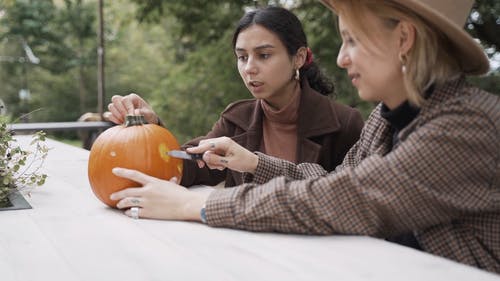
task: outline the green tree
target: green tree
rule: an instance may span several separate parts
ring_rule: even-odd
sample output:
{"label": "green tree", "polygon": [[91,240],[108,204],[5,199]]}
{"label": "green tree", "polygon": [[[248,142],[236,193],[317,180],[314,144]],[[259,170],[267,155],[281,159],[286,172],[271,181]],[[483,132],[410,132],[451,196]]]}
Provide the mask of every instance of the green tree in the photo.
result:
{"label": "green tree", "polygon": [[[58,5],[49,0],[36,1],[32,0],[6,1],[1,8],[3,15],[0,19],[0,23],[3,27],[0,32],[1,51],[11,57],[19,58],[21,62],[26,62],[27,55],[20,45],[26,43],[40,60],[38,65],[22,63],[15,61],[2,63],[1,78],[4,85],[10,85],[0,90],[10,106],[10,113],[15,116],[40,108],[36,113],[29,117],[33,120],[42,121],[75,120],[81,111],[85,110],[92,101],[87,102],[90,89],[95,87],[95,56],[94,7],[79,0],[67,0]],[[31,93],[31,100],[19,100],[18,91],[22,88],[28,88]]]}
{"label": "green tree", "polygon": [[[139,93],[150,101],[170,129],[182,142],[207,132],[227,105],[236,100],[251,97],[238,74],[231,44],[232,33],[238,20],[246,10],[256,5],[284,5],[295,12],[302,21],[316,60],[324,70],[335,82],[338,101],[357,107],[366,114],[373,108],[373,104],[362,102],[344,72],[336,66],[335,58],[340,45],[340,40],[335,27],[336,21],[332,13],[316,0],[274,1],[189,0],[183,1],[143,0],[115,0],[104,1],[106,61],[106,104],[113,94]],[[26,112],[42,108],[30,116],[32,121],[74,121],[84,112],[96,110],[96,92],[97,0],[0,0],[0,96],[7,105],[10,114],[17,117]],[[497,0],[478,0],[467,26],[472,35],[479,38],[491,57],[498,56],[499,4]],[[494,93],[499,93],[500,83],[499,71],[497,69],[485,77],[471,78],[471,82]],[[27,58],[22,46],[23,42],[30,46],[33,52],[40,60],[40,64],[20,63]],[[27,82],[32,98],[28,101],[20,101],[19,91]]]}
{"label": "green tree", "polygon": [[[149,1],[131,0],[138,5],[137,18],[142,22],[158,22],[163,17],[167,15],[176,19],[177,25],[170,30],[174,37],[178,38],[176,68],[175,75],[167,77],[162,84],[165,89],[159,91],[154,97],[155,103],[162,106],[160,114],[168,120],[168,124],[184,137],[202,134],[207,131],[225,105],[220,100],[220,92],[225,94],[223,101],[231,101],[249,95],[235,73],[234,59],[231,63],[232,50],[227,49],[230,37],[223,37],[224,30],[231,29],[247,8],[253,6],[255,2],[259,5],[284,5],[295,12],[302,21],[315,57],[327,74],[335,81],[337,97],[341,102],[357,107],[367,116],[375,104],[360,101],[345,72],[336,66],[336,55],[341,43],[335,27],[336,21],[332,13],[316,0],[279,1],[232,1],[224,0],[210,1],[194,0],[178,2],[170,1]],[[476,4],[469,20],[468,30],[474,36],[480,38],[492,57],[497,53],[498,37],[498,1],[490,0],[479,0]],[[500,83],[497,69],[490,74],[479,78],[475,77],[469,79],[472,83],[497,94]],[[232,80],[227,80],[230,75],[222,70],[232,70]],[[212,103],[206,97],[213,98]],[[224,9],[230,7],[230,12]],[[191,113],[196,111],[196,117]]]}
{"label": "green tree", "polygon": [[[28,78],[34,68],[27,58],[23,45],[30,47],[38,57],[43,59],[47,53],[44,47],[47,42],[53,42],[55,37],[48,27],[50,20],[54,14],[54,7],[52,1],[26,1],[6,1],[1,8],[3,13],[0,19],[0,25],[2,28],[0,31],[0,42],[4,43],[3,56],[11,59],[2,61],[2,84],[7,86],[0,90],[5,98],[5,102],[10,105],[10,109],[15,113],[24,112],[28,111],[30,107],[28,103],[20,101],[18,95],[19,89],[28,89]],[[41,67],[47,67],[42,62]]]}
{"label": "green tree", "polygon": [[481,42],[486,48],[490,48],[487,53],[492,56],[499,51],[500,45],[500,2],[497,0],[476,0],[473,10],[470,17],[469,17],[467,29],[475,38],[479,38]]}
{"label": "green tree", "polygon": [[158,114],[162,117],[170,130],[183,142],[193,137],[206,133],[218,118],[220,113],[230,103],[238,99],[251,97],[239,77],[235,64],[235,59],[231,46],[232,33],[236,23],[243,13],[245,2],[216,0],[212,1],[191,0],[189,1],[134,1],[138,7],[137,15],[140,22],[149,24],[158,23],[164,26],[172,40],[166,47],[174,55],[172,68],[153,92],[150,100]]}

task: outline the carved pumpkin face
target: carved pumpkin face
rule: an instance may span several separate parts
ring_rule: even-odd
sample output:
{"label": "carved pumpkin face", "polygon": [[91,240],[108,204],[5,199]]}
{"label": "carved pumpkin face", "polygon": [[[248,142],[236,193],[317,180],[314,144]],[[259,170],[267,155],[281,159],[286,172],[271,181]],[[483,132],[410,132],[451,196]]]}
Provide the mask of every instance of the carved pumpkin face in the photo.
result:
{"label": "carved pumpkin face", "polygon": [[116,207],[117,202],[109,199],[110,194],[129,187],[140,187],[140,184],[133,181],[115,176],[112,172],[113,167],[120,167],[137,170],[151,176],[163,179],[168,180],[175,176],[180,180],[182,175],[182,160],[170,157],[167,153],[171,150],[179,150],[179,144],[173,135],[166,129],[160,126],[151,124],[144,124],[144,118],[141,116],[127,116],[127,123],[124,125],[118,125],[108,129],[100,134],[92,146],[90,153],[88,164],[88,175],[90,184],[95,195],[103,202],[112,207]]}

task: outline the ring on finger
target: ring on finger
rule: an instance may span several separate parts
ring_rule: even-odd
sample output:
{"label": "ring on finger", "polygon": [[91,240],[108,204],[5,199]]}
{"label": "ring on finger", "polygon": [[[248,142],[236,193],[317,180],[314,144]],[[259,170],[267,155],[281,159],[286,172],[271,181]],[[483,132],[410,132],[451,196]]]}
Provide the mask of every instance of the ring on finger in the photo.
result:
{"label": "ring on finger", "polygon": [[131,216],[134,219],[139,219],[139,207],[132,207],[130,208]]}

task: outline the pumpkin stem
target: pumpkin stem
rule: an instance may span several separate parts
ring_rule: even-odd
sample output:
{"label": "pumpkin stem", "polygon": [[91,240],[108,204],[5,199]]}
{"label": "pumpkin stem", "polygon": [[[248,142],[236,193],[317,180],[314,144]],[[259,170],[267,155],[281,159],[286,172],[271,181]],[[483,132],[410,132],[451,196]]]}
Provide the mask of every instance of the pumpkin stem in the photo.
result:
{"label": "pumpkin stem", "polygon": [[127,127],[141,125],[147,124],[147,123],[143,115],[127,115],[126,118],[125,127]]}

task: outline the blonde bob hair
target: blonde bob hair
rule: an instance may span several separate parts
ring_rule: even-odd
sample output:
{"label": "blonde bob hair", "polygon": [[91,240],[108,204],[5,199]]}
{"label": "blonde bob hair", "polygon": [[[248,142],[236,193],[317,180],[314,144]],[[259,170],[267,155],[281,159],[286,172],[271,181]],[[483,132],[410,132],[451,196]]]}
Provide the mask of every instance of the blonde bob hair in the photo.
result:
{"label": "blonde bob hair", "polygon": [[405,7],[389,0],[353,0],[341,1],[331,0],[336,13],[342,16],[344,21],[354,32],[361,42],[375,43],[369,46],[377,46],[372,35],[373,27],[365,23],[364,17],[367,13],[371,13],[382,20],[382,24],[383,28],[394,28],[398,25],[400,21],[406,21],[412,24],[415,29],[415,39],[413,45],[406,54],[400,54],[401,63],[405,66],[404,81],[407,90],[409,102],[417,106],[421,105],[425,91],[432,85],[439,85],[455,77],[461,73],[460,64],[453,55],[452,45],[445,35],[428,23],[421,17]]}

